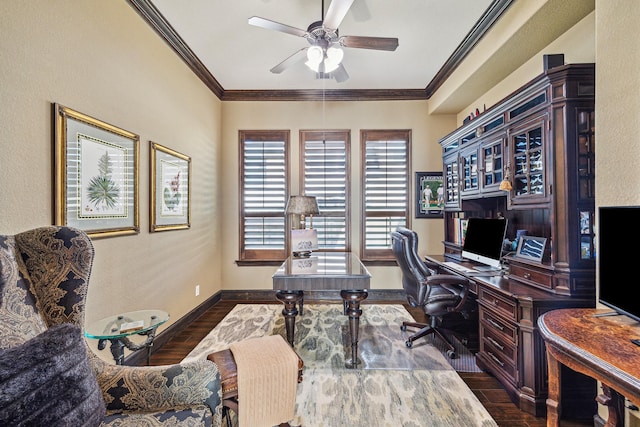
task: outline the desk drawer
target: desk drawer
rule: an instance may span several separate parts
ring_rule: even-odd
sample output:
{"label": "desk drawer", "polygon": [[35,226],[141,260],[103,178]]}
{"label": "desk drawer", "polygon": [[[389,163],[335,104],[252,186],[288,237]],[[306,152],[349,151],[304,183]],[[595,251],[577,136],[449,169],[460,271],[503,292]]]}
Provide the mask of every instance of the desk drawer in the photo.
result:
{"label": "desk drawer", "polygon": [[519,264],[511,263],[509,270],[509,275],[510,279],[517,280],[524,283],[548,289],[553,289],[553,281],[551,273],[545,271],[541,271],[534,268]]}
{"label": "desk drawer", "polygon": [[516,301],[511,300],[507,297],[492,291],[484,287],[479,287],[478,292],[478,300],[479,304],[488,307],[493,311],[497,311],[515,323],[517,320],[517,312]]}
{"label": "desk drawer", "polygon": [[494,336],[498,335],[502,337],[501,341],[510,344],[515,344],[517,341],[517,327],[503,320],[491,312],[480,305],[479,312],[480,323],[482,331],[490,331]]}
{"label": "desk drawer", "polygon": [[504,356],[503,359],[509,361],[515,367],[517,360],[516,343],[506,339],[503,335],[495,333],[493,329],[486,327],[485,324],[481,324],[480,328],[480,332],[482,339],[482,344],[481,351],[492,350],[494,354],[499,353]]}
{"label": "desk drawer", "polygon": [[517,382],[516,355],[515,348],[510,348],[514,353],[510,356],[501,349],[495,345],[495,341],[491,341],[487,339],[489,337],[483,337],[481,345],[480,356],[486,361],[496,368],[496,369],[503,374],[500,376],[505,376],[514,384],[518,383]]}

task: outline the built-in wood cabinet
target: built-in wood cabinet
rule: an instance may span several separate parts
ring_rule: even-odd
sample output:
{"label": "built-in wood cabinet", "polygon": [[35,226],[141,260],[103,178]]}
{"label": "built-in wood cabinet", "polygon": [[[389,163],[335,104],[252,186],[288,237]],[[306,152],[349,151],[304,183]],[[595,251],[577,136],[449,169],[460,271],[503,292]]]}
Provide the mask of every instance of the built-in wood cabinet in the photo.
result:
{"label": "built-in wood cabinet", "polygon": [[[569,64],[548,70],[499,103],[439,141],[442,147],[445,194],[445,252],[452,258],[459,257],[462,247],[460,232],[455,224],[461,219],[476,216],[488,217],[501,215],[510,220],[506,238],[514,241],[517,230],[525,230],[528,235],[546,238],[548,243],[542,264],[526,262],[508,253],[504,260],[520,269],[536,270],[549,279],[537,285],[542,289],[569,296],[591,296],[595,294],[595,236],[594,231],[595,209],[595,129],[594,125],[595,69],[594,64]],[[513,188],[509,191],[499,190],[500,182],[506,178]],[[523,282],[536,286],[537,282],[530,280],[531,274],[521,276]]]}
{"label": "built-in wood cabinet", "polygon": [[[503,260],[508,273],[498,281],[477,279],[477,298],[479,309],[479,340],[478,365],[498,378],[521,408],[538,416],[544,414],[547,389],[544,344],[537,331],[537,318],[546,311],[566,307],[595,307],[595,129],[594,124],[595,64],[568,64],[549,69],[497,104],[439,141],[443,150],[444,185],[446,197],[444,212],[445,227],[444,260],[460,260],[462,247],[460,224],[465,218],[505,216],[508,220],[507,240],[514,241],[518,230],[526,230],[527,235],[547,238],[545,256],[538,262],[516,256],[506,249]],[[505,178],[511,185],[511,191],[500,190],[500,183]],[[581,384],[574,391],[581,394]]]}

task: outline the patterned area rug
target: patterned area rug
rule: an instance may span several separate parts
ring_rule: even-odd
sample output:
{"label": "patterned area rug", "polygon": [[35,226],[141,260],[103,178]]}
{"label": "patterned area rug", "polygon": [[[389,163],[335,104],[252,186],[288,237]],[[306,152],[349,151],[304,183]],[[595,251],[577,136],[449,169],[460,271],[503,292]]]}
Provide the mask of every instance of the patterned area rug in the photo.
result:
{"label": "patterned area rug", "polygon": [[[399,325],[405,320],[412,320],[411,315],[400,305],[362,304],[363,314],[360,319],[359,350],[361,367],[357,369],[345,369],[345,356],[350,353],[346,338],[348,318],[342,312],[342,304],[310,304],[304,306],[304,313],[296,318],[295,349],[304,362],[303,382],[298,387],[296,402],[296,417],[290,424],[308,427],[341,425],[375,427],[419,427],[498,426],[449,363],[448,359],[427,339],[409,349],[404,345],[406,332],[401,332]],[[212,352],[227,348],[231,342],[267,335],[279,334],[286,336],[281,304],[239,304],[196,347],[184,360],[203,359]]]}

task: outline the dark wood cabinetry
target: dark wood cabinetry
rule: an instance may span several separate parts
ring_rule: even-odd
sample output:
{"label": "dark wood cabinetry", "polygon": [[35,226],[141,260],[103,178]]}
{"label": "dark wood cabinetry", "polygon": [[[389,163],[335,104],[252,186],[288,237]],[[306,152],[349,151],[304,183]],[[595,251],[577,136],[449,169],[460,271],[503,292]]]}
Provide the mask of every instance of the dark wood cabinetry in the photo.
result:
{"label": "dark wood cabinetry", "polygon": [[[595,248],[594,244],[595,198],[595,135],[594,122],[595,68],[593,64],[570,64],[548,70],[482,114],[442,139],[445,192],[445,236],[443,260],[460,260],[463,234],[460,224],[468,217],[506,217],[509,221],[507,240],[515,240],[517,230],[526,230],[527,235],[547,238],[542,263],[519,257],[509,250],[503,258],[508,274],[496,279],[474,278],[479,310],[479,340],[478,365],[498,378],[522,409],[538,416],[544,414],[547,394],[547,372],[544,344],[537,331],[537,318],[547,311],[567,307],[595,307]],[[593,385],[575,383],[569,385],[578,397]],[[511,183],[511,191],[499,190],[502,179]]]}

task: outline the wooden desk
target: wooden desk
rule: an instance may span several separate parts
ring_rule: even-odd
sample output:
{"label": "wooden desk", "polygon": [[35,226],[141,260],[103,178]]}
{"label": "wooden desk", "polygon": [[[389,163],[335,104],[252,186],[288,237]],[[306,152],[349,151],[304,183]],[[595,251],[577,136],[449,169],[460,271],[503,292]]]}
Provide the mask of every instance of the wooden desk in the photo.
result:
{"label": "wooden desk", "polygon": [[548,362],[549,389],[547,403],[547,426],[558,426],[562,408],[560,392],[561,387],[560,364],[602,382],[604,395],[598,395],[596,401],[608,407],[607,427],[622,427],[624,423],[624,396],[636,405],[640,405],[640,347],[632,343],[631,339],[640,339],[640,324],[626,316],[597,317],[593,314],[610,312],[610,309],[563,309],[547,312],[538,319],[540,333],[545,342]]}
{"label": "wooden desk", "polygon": [[[537,324],[539,316],[548,311],[572,307],[591,308],[595,306],[595,297],[570,297],[531,285],[509,271],[503,275],[488,276],[460,273],[445,264],[450,259],[442,255],[427,255],[426,260],[438,264],[438,270],[444,273],[463,275],[470,280],[471,289],[477,301],[479,326],[478,331],[479,349],[476,355],[476,364],[482,369],[494,375],[502,384],[514,403],[522,410],[538,417],[546,416],[547,382],[547,369],[544,342],[539,334]],[[582,419],[587,411],[595,412],[597,406],[592,398],[596,393],[596,381],[575,372],[565,372],[565,414],[572,419]],[[465,267],[474,267],[474,263],[462,262]]]}
{"label": "wooden desk", "polygon": [[346,361],[346,368],[356,368],[360,362],[357,356],[359,321],[361,313],[360,302],[367,298],[371,275],[356,255],[349,252],[315,252],[309,257],[289,257],[272,276],[273,287],[276,291],[276,296],[284,305],[283,312],[288,342],[293,346],[294,341],[295,318],[298,313],[296,303],[303,311],[303,290],[339,290],[344,303],[344,312],[348,316],[351,341],[351,358]]}

